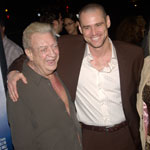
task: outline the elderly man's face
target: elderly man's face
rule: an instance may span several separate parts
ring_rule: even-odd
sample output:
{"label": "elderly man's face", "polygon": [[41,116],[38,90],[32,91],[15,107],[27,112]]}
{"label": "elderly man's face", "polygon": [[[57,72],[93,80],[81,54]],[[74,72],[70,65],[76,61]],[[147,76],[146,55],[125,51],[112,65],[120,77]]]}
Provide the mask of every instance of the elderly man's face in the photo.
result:
{"label": "elderly man's face", "polygon": [[55,38],[49,33],[34,33],[31,38],[31,42],[32,46],[31,55],[29,58],[33,65],[33,69],[38,73],[41,75],[46,76],[50,75],[57,67],[57,63],[59,58],[59,51],[57,43]]}

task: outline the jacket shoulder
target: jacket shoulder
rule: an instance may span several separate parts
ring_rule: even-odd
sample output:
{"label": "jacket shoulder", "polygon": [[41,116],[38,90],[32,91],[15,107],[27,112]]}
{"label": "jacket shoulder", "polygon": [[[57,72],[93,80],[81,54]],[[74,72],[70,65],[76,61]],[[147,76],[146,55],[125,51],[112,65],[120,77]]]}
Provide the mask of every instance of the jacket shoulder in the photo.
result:
{"label": "jacket shoulder", "polygon": [[[70,43],[83,43],[84,42],[84,39],[83,39],[82,35],[63,35],[60,38],[58,38],[58,44],[65,44],[66,43],[66,44],[70,44]],[[66,42],[67,42],[67,43]]]}
{"label": "jacket shoulder", "polygon": [[143,56],[144,52],[144,51],[141,47],[134,44],[128,43],[130,42],[118,41],[113,41],[113,43],[115,47],[117,50],[118,51],[124,51],[122,52],[127,53],[133,55],[131,54],[137,55],[135,54]]}

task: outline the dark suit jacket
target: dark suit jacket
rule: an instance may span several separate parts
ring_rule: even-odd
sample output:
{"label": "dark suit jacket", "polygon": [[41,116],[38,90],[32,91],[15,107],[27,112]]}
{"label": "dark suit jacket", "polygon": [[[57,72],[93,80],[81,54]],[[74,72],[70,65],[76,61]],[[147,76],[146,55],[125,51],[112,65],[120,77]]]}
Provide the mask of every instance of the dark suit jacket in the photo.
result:
{"label": "dark suit jacket", "polygon": [[[123,107],[126,119],[128,122],[131,132],[131,134],[134,140],[137,147],[140,145],[139,124],[139,117],[136,108],[136,100],[137,100],[136,96],[140,79],[141,70],[143,66],[143,51],[140,47],[123,42],[119,41],[114,41],[113,43],[116,49],[116,52],[118,60],[120,77],[121,88],[121,92]],[[60,48],[60,58],[57,70],[61,78],[67,87],[71,95],[73,100],[75,99],[76,91],[81,64],[85,49],[85,44],[84,40],[81,35],[77,36],[65,35],[63,36],[62,36],[58,39],[58,43]],[[19,68],[16,64],[20,65],[21,64],[17,63],[11,67],[10,70],[15,70],[13,69]]]}
{"label": "dark suit jacket", "polygon": [[[130,127],[132,136],[137,146],[140,145],[139,126],[139,117],[137,113],[136,106],[136,100],[137,100],[136,96],[140,79],[141,70],[143,65],[143,51],[140,47],[119,41],[114,41],[113,43],[116,49],[116,52],[118,60],[120,77],[121,89],[121,94],[122,98],[123,108],[125,115]],[[73,99],[75,99],[76,91],[80,69],[85,49],[85,43],[82,37],[80,36],[63,36],[58,40],[60,49],[60,58],[58,68],[58,72],[64,82],[69,90],[71,95]]]}

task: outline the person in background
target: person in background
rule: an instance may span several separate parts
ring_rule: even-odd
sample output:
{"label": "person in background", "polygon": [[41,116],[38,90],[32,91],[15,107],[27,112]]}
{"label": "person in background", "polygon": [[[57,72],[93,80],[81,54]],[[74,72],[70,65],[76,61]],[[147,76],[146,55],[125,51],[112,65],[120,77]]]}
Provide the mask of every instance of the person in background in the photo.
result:
{"label": "person in background", "polygon": [[145,33],[142,43],[142,47],[144,50],[144,57],[146,57],[150,55],[150,21],[148,21],[147,24],[145,31]]}
{"label": "person in background", "polygon": [[8,69],[9,67],[14,60],[24,53],[23,49],[13,41],[10,39],[9,39],[5,33],[6,28],[5,21],[6,23],[4,16],[0,15],[0,32],[2,39],[4,50],[6,59],[7,67]]}
{"label": "person in background", "polygon": [[78,27],[79,23],[78,19],[76,15],[76,14],[73,13],[73,12],[69,12],[65,14],[63,18],[64,27],[67,33],[71,35],[78,35],[79,33]]}
{"label": "person in background", "polygon": [[63,28],[63,24],[62,15],[60,9],[57,7],[54,8],[54,5],[53,7],[51,6],[47,6],[49,7],[44,7],[41,11],[41,15],[39,19],[40,22],[45,23],[49,23],[53,28],[55,32],[55,34],[57,38],[60,37],[60,33],[61,33]]}
{"label": "person in background", "polygon": [[138,16],[129,16],[123,19],[117,28],[116,33],[116,40],[119,40],[132,43],[133,44],[137,44],[135,45],[141,46],[143,38],[144,38],[145,27],[146,23],[146,22],[142,15],[141,17],[140,15]]}
{"label": "person in background", "polygon": [[[88,4],[82,8],[79,13],[79,29],[82,35],[75,36],[67,35],[62,36],[58,39],[58,43],[60,50],[60,59],[58,63],[57,71],[69,90],[73,100],[75,100],[75,104],[77,112],[77,117],[82,126],[82,138],[83,150],[141,150],[141,145],[139,127],[140,119],[136,107],[137,95],[140,78],[144,60],[142,48],[127,42],[119,41],[113,41],[109,38],[108,31],[111,25],[111,21],[109,16],[106,12],[102,5],[93,3],[92,4]],[[16,70],[22,71],[22,65],[18,58],[11,66],[10,70],[14,70],[8,74],[8,84],[10,97],[16,102],[18,95],[16,87],[16,81],[20,79],[27,82],[27,81],[22,73],[18,73]]]}
{"label": "person in background", "polygon": [[8,119],[10,126],[12,138],[12,142],[15,150],[78,150],[82,150],[81,139],[81,129],[78,121],[76,117],[75,108],[70,96],[67,90],[56,72],[57,64],[59,57],[59,50],[55,36],[53,31],[49,24],[41,23],[37,22],[33,22],[24,30],[23,35],[23,45],[27,56],[29,60],[24,63],[22,73],[27,77],[28,83],[26,86],[22,81],[17,84],[18,90],[20,96],[18,102],[14,103],[10,99],[8,95],[7,104]]}
{"label": "person in background", "polygon": [[[139,87],[139,91],[137,95],[137,108],[140,118],[140,132],[142,144],[142,149],[145,150],[150,150],[150,57],[149,53],[144,53],[148,55],[145,55],[144,64],[141,75],[141,79]],[[150,44],[150,29],[149,29],[146,35],[145,44],[146,47],[144,48],[147,48],[147,51],[144,52],[149,52]]]}

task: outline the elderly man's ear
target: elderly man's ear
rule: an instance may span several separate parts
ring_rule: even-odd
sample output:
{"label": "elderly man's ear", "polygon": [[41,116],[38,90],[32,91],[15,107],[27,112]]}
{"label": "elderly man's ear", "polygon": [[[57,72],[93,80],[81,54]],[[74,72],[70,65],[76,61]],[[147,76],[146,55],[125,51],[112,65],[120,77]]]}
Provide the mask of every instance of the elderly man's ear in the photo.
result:
{"label": "elderly man's ear", "polygon": [[32,60],[33,62],[33,54],[31,50],[29,49],[25,49],[25,53],[31,62]]}

